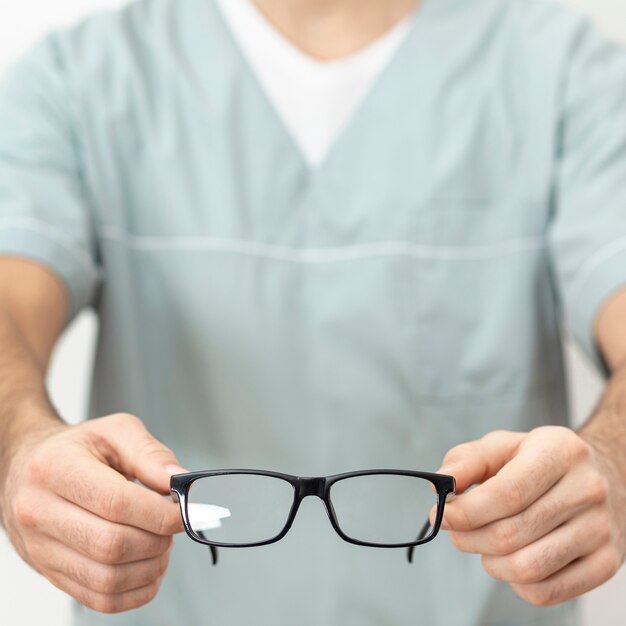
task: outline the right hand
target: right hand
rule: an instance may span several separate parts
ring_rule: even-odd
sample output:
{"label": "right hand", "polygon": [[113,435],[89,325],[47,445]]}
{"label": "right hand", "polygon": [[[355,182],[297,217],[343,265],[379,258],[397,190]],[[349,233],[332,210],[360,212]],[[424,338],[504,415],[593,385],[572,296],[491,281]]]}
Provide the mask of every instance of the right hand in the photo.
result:
{"label": "right hand", "polygon": [[[116,613],[143,606],[155,597],[167,568],[174,534],[184,530],[178,505],[163,496],[169,493],[169,475],[183,471],[173,453],[150,434],[140,419],[129,414],[115,414],[71,426],[61,423],[24,438],[10,451],[8,470],[0,487],[4,525],[11,541],[22,558],[55,585],[89,608],[106,613]],[[133,482],[137,477],[146,487]]]}

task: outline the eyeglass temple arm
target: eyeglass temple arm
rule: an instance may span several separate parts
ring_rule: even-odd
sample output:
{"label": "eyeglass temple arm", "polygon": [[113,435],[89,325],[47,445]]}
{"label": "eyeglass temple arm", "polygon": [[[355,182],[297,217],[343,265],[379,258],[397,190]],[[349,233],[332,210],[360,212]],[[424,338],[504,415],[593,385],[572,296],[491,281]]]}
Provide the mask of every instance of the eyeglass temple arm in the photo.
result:
{"label": "eyeglass temple arm", "polygon": [[[425,523],[422,527],[416,541],[420,541],[427,536],[430,529],[431,528],[430,519],[428,518]],[[407,549],[407,558],[409,563],[412,563],[412,559],[415,546],[409,546]],[[449,492],[446,496],[445,502],[452,501],[457,495],[453,492]]]}
{"label": "eyeglass temple arm", "polygon": [[[420,541],[427,535],[431,527],[429,518],[427,518],[418,535],[417,540]],[[407,549],[407,558],[409,563],[412,563],[413,554],[415,546],[409,546]]]}
{"label": "eyeglass temple arm", "polygon": [[[209,545],[208,547],[211,553],[212,558],[212,562],[214,566],[217,565],[218,561],[218,551],[217,547],[213,545]],[[207,540],[207,538],[206,537],[202,531],[197,531],[197,534],[203,539]]]}

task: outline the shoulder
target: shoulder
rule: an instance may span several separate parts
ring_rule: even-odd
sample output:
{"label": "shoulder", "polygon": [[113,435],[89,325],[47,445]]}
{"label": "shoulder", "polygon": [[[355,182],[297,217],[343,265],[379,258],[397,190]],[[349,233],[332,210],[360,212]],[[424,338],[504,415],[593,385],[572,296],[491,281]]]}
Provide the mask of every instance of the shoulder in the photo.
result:
{"label": "shoulder", "polygon": [[191,18],[190,13],[195,0],[134,0],[118,8],[95,12],[71,26],[55,30],[47,38],[55,48],[59,60],[70,77],[79,82],[97,80],[104,86],[117,78],[138,72],[142,74],[151,73],[169,57],[172,46],[184,41],[184,32]]}
{"label": "shoulder", "polygon": [[111,61],[122,52],[128,54],[131,50],[141,52],[169,29],[175,28],[180,16],[176,8],[176,3],[183,7],[189,3],[184,0],[135,0],[115,9],[94,12],[69,27],[57,30],[54,34],[63,52],[70,58],[89,60],[104,57]]}
{"label": "shoulder", "polygon": [[[540,82],[558,81],[563,72],[585,46],[607,46],[611,45],[592,19],[562,0],[425,0],[433,18],[430,22],[438,45],[450,54],[463,57],[484,68],[502,73],[519,71],[522,81],[527,74],[537,72]],[[455,45],[449,46],[452,39]]]}
{"label": "shoulder", "polygon": [[559,59],[566,64],[581,50],[590,45],[621,48],[609,41],[592,18],[563,0],[495,0],[501,6],[506,18],[507,28],[514,39],[530,55],[536,58]]}
{"label": "shoulder", "polygon": [[603,92],[594,90],[618,89],[623,92],[626,87],[626,47],[608,37],[592,18],[556,0],[507,0],[511,5],[511,13],[526,43],[526,48],[536,64],[545,59],[553,59],[556,66],[560,68],[561,86],[570,93],[577,92],[589,99]]}
{"label": "shoulder", "polygon": [[[525,91],[524,98],[533,94],[542,101],[547,97],[560,99],[567,84],[573,81],[581,85],[609,74],[623,75],[622,67],[626,61],[626,49],[608,38],[593,19],[561,0],[468,0],[459,11],[467,14],[459,17],[460,27],[472,28],[473,32],[465,36],[473,39],[477,50],[481,51],[485,66],[495,70],[499,84],[512,86],[516,92]],[[461,0],[442,0],[454,6]],[[469,15],[475,16],[470,25]]]}

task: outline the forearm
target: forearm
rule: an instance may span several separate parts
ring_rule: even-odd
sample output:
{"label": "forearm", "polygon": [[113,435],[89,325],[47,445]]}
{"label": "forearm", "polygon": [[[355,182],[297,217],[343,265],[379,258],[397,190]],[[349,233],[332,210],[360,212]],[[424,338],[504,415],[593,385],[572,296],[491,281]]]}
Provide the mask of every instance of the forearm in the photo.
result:
{"label": "forearm", "polygon": [[45,366],[22,333],[7,309],[0,301],[0,519],[3,519],[2,510],[2,480],[6,474],[8,463],[18,442],[22,441],[31,434],[57,427],[62,423],[49,400],[45,386]]}
{"label": "forearm", "polygon": [[579,434],[619,468],[626,484],[626,363],[622,363],[613,373],[607,385],[605,392],[589,420],[578,430]]}

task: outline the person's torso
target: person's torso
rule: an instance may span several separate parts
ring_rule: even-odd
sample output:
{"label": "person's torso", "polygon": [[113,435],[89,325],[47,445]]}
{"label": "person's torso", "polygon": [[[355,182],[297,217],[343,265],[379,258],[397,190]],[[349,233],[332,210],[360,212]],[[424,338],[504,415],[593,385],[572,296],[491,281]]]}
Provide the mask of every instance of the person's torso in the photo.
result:
{"label": "person's torso", "polygon": [[[90,415],[132,411],[192,469],[247,466],[310,476],[377,467],[435,470],[449,447],[497,428],[526,430],[543,423],[567,422],[556,304],[546,243],[551,204],[559,92],[565,57],[578,21],[548,2],[429,0],[416,18],[412,30],[317,169],[311,169],[260,87],[216,7],[210,0],[143,0],[115,13],[93,18],[67,34],[62,43],[75,91],[80,146],[105,280],[97,305],[101,323]],[[211,569],[207,551],[179,536],[169,574],[156,601],[131,615],[106,617],[78,608],[77,624],[241,624],[248,623],[469,626],[573,623],[572,606],[538,609],[519,600],[507,586],[486,577],[478,558],[457,553],[444,534],[419,550],[410,568],[400,552],[355,548],[335,537],[317,502],[309,502],[285,540],[269,548],[225,551],[218,568]]]}

